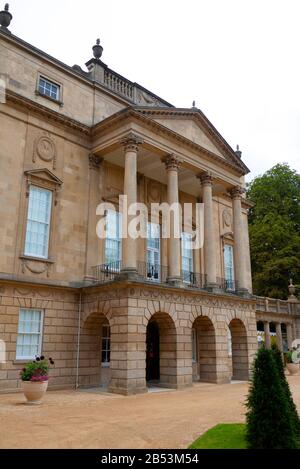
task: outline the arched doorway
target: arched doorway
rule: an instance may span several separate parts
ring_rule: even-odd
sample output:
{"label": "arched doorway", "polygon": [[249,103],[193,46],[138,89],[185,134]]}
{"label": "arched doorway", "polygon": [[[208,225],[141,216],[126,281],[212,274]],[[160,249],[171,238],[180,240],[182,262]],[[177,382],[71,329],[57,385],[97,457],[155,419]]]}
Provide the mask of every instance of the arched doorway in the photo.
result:
{"label": "arched doorway", "polygon": [[231,336],[232,364],[232,380],[248,380],[249,376],[249,362],[248,355],[247,332],[245,326],[240,319],[234,319],[230,322],[229,327]]}
{"label": "arched doorway", "polygon": [[216,348],[215,329],[211,320],[207,317],[198,317],[194,322],[192,330],[192,350],[193,372],[193,381],[210,382],[217,382],[216,361]]}
{"label": "arched doorway", "polygon": [[109,322],[103,314],[96,312],[88,316],[82,327],[80,336],[79,359],[78,382],[79,386],[84,387],[100,387],[107,388],[110,381],[110,327]]}
{"label": "arched doorway", "polygon": [[156,385],[168,387],[174,387],[177,383],[177,371],[176,348],[176,330],[175,325],[171,317],[165,313],[158,312],[153,315],[149,321],[146,333],[146,378],[148,385]]}

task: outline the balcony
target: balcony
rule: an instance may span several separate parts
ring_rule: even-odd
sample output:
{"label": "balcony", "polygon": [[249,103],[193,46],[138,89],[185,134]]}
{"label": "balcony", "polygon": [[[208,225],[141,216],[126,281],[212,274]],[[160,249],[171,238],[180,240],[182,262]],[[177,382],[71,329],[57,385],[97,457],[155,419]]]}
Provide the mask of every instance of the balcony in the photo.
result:
{"label": "balcony", "polygon": [[233,280],[228,280],[223,278],[217,277],[217,284],[220,289],[221,290],[230,293],[236,293],[238,290],[238,282]]}
{"label": "balcony", "polygon": [[[144,281],[159,284],[166,284],[168,276],[168,268],[159,264],[155,264],[147,262],[139,262],[137,264],[137,271],[140,278]],[[122,262],[120,261],[94,266],[92,270],[92,275],[96,284],[105,284],[117,280],[122,270]],[[181,273],[181,277],[185,288],[205,290],[207,283],[207,275],[195,272],[183,270]],[[228,280],[221,278],[217,278],[217,287],[221,290],[219,292],[236,293],[238,287],[237,282]]]}

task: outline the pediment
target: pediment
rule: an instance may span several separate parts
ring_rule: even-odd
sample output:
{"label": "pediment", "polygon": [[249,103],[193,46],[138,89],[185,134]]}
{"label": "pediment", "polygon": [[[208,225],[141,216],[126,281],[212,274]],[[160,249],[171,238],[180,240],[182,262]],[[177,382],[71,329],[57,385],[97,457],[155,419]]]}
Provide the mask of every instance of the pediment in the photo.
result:
{"label": "pediment", "polygon": [[153,108],[149,109],[143,108],[136,108],[138,112],[149,117],[154,121],[173,132],[185,138],[208,151],[239,169],[244,175],[250,171],[240,158],[221,135],[217,130],[200,110],[195,108],[190,109],[176,108]]}
{"label": "pediment", "polygon": [[166,117],[160,116],[162,117],[154,117],[154,120],[161,124],[173,131],[181,135],[195,143],[221,157],[226,159],[222,153],[214,143],[205,133],[200,127],[199,124],[190,118]]}
{"label": "pediment", "polygon": [[57,185],[62,185],[62,181],[53,173],[49,170],[45,168],[41,169],[38,169],[25,171],[25,175],[26,175],[28,179],[37,179],[50,183]]}

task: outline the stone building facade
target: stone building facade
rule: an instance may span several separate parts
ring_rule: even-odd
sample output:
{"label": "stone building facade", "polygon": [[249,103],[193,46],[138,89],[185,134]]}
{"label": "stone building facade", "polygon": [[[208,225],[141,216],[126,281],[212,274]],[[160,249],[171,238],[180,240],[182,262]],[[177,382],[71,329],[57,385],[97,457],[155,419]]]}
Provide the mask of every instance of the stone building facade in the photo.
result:
{"label": "stone building facade", "polygon": [[[249,170],[242,161],[240,151],[232,149],[199,109],[194,106],[187,109],[176,108],[151,92],[119,75],[101,61],[102,47],[99,40],[93,48],[94,57],[87,62],[85,71],[77,65],[69,67],[13,35],[2,22],[0,30],[0,77],[2,89],[0,113],[0,342],[2,349],[0,364],[0,393],[20,389],[19,371],[25,361],[41,353],[54,359],[56,365],[51,371],[50,388],[102,386],[113,392],[125,394],[145,392],[149,385],[177,388],[201,381],[221,383],[248,378],[252,360],[257,348],[257,321],[264,322],[266,343],[270,322],[277,322],[277,339],[282,347],[285,333],[290,347],[299,330],[300,305],[295,299],[281,303],[273,313],[265,301],[252,295],[247,215],[249,204],[244,195],[244,176]],[[191,227],[196,223],[196,202],[204,203],[204,245],[191,253],[185,246],[185,238],[161,237],[162,214],[155,223],[145,220],[150,233],[147,239],[118,238],[100,239],[96,231],[98,220],[97,207],[102,202],[110,203],[120,213],[119,196],[126,194],[129,203],[142,202],[148,207],[155,203],[190,203],[193,207]]]}

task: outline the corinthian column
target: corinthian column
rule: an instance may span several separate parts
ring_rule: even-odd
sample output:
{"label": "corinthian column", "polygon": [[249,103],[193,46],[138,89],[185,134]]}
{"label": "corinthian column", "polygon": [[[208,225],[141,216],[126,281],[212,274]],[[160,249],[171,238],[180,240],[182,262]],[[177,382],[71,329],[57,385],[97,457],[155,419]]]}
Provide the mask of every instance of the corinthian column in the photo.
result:
{"label": "corinthian column", "polygon": [[202,173],[204,174],[198,175],[202,185],[202,198],[204,206],[204,242],[203,246],[204,252],[204,264],[206,279],[206,288],[212,291],[217,288],[216,273],[216,256],[215,233],[214,222],[213,205],[212,190],[213,180],[211,174],[207,173]]}
{"label": "corinthian column", "polygon": [[[124,150],[125,167],[124,174],[124,195],[127,196],[127,208],[136,203],[137,201],[137,157],[139,145],[143,143],[142,139],[138,136],[131,132],[126,137],[121,140]],[[123,213],[122,223],[123,232],[125,236],[122,240],[122,273],[131,274],[137,274],[137,240],[129,236],[128,230],[128,226],[131,220],[135,218],[135,215],[130,215]]]}
{"label": "corinthian column", "polygon": [[170,210],[170,235],[168,241],[168,282],[174,284],[181,284],[181,262],[180,239],[177,234],[181,233],[179,211],[179,202],[178,179],[178,170],[180,163],[178,159],[172,154],[167,156],[164,160],[167,172],[167,200],[170,207],[174,204],[174,210]]}
{"label": "corinthian column", "polygon": [[234,261],[235,279],[237,282],[237,289],[238,293],[247,295],[248,291],[246,287],[246,269],[245,260],[246,256],[244,242],[244,229],[242,219],[242,213],[241,198],[244,191],[241,187],[235,187],[231,192],[233,203],[233,220],[234,242]]}

